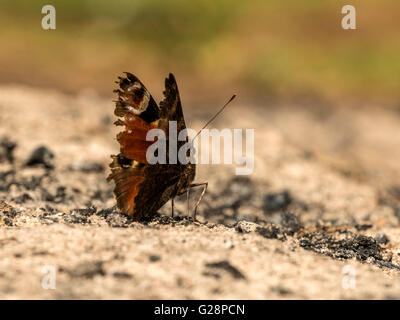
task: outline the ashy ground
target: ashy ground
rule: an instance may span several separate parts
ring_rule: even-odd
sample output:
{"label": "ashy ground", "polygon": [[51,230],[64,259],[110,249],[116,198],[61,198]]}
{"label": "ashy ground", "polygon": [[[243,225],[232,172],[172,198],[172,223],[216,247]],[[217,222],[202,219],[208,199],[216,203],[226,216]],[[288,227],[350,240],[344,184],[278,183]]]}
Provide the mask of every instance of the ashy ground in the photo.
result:
{"label": "ashy ground", "polygon": [[[12,85],[0,88],[0,298],[7,299],[348,299],[400,299],[400,187],[398,183],[400,151],[400,112],[375,106],[362,108],[302,105],[294,106],[271,105],[247,106],[238,101],[213,124],[219,128],[255,128],[255,170],[251,176],[235,176],[234,166],[199,165],[197,181],[209,181],[209,189],[199,208],[198,221],[194,222],[186,217],[184,197],[177,202],[178,217],[170,218],[170,203],[165,206],[154,219],[137,223],[116,210],[112,183],[107,183],[109,155],[119,152],[115,136],[118,129],[113,126],[113,102],[89,92],[74,96],[48,90]],[[207,109],[194,111],[184,105],[187,125],[198,129],[214,111]],[[190,198],[192,206],[200,192],[195,190]]]}

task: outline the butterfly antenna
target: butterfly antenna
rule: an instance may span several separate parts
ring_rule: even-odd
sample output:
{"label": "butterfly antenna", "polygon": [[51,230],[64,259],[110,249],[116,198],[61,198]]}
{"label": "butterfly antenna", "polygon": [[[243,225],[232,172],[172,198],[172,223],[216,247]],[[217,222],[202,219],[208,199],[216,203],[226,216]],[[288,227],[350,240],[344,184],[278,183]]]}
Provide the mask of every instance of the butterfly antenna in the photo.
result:
{"label": "butterfly antenna", "polygon": [[223,106],[206,124],[200,129],[192,140],[193,142],[201,132],[204,129],[222,112],[228,105],[231,102],[235,99],[236,95],[233,95]]}

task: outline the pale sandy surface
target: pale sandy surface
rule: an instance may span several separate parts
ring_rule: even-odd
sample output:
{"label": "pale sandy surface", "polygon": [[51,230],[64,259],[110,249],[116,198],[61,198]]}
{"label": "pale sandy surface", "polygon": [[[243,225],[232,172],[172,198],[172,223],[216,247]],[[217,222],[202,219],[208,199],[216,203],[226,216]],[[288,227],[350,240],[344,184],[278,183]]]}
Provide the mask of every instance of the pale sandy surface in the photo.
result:
{"label": "pale sandy surface", "polygon": [[[110,208],[115,204],[111,185],[104,181],[108,173],[109,154],[117,152],[118,146],[114,138],[117,131],[112,125],[113,102],[89,92],[76,96],[14,85],[0,87],[0,136],[17,143],[14,163],[0,162],[0,234],[0,298],[38,299],[42,298],[65,299],[97,298],[124,299],[340,299],[344,298],[393,299],[400,298],[400,231],[399,227],[400,191],[397,181],[400,146],[400,112],[371,106],[367,110],[325,107],[326,113],[315,113],[313,108],[265,106],[251,108],[238,102],[214,124],[219,128],[256,128],[255,173],[247,178],[237,178],[232,167],[203,165],[198,168],[198,181],[210,181],[209,190],[200,208],[199,223],[193,223],[185,219],[173,221],[161,215],[153,221],[134,224],[125,216]],[[55,154],[55,170],[49,170],[39,167],[25,167],[24,163],[35,148],[43,144]],[[193,111],[185,109],[187,126],[198,128],[212,112],[208,109]],[[56,290],[42,289],[43,266],[52,266],[56,272]],[[342,284],[349,280],[344,269],[355,273],[354,289],[344,289]],[[302,221],[286,223],[281,212],[291,212]],[[292,201],[280,201],[276,194],[282,195],[285,190]],[[183,214],[185,206],[183,199],[177,203],[178,211]],[[169,214],[171,207],[168,203],[159,214]],[[274,201],[279,203],[277,208],[270,208]],[[382,241],[382,232],[389,240]],[[373,240],[378,234],[380,243]]]}

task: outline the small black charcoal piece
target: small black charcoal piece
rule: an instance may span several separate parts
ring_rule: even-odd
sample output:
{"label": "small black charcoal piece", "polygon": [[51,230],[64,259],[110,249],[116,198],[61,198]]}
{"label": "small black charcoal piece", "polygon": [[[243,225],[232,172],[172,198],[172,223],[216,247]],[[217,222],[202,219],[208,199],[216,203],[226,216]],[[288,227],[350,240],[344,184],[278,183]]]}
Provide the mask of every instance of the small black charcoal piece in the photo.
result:
{"label": "small black charcoal piece", "polygon": [[106,218],[107,216],[111,214],[115,211],[117,210],[117,206],[116,205],[114,206],[109,208],[103,209],[98,211],[97,214],[98,216]]}
{"label": "small black charcoal piece", "polygon": [[302,228],[302,225],[300,220],[299,217],[292,213],[288,212],[284,212],[281,216],[281,223],[282,227],[284,227],[287,234],[292,235],[298,231]]}
{"label": "small black charcoal piece", "polygon": [[104,172],[105,168],[104,167],[101,163],[93,162],[90,161],[88,162],[77,163],[69,166],[69,170],[74,171],[80,171],[86,173],[99,173]]}
{"label": "small black charcoal piece", "polygon": [[275,212],[277,211],[286,209],[288,206],[292,201],[291,195],[290,195],[289,191],[285,190],[285,191],[275,193],[271,193],[267,194],[264,196],[263,207],[264,211],[266,214]]}
{"label": "small black charcoal piece", "polygon": [[94,206],[89,206],[91,207],[83,208],[79,208],[71,210],[71,213],[78,213],[80,215],[86,216],[90,216],[96,213],[97,212],[97,208]]}
{"label": "small black charcoal piece", "polygon": [[17,144],[9,139],[8,137],[4,137],[0,139],[0,162],[4,162],[6,161],[10,163],[13,163],[14,161],[14,157],[13,153],[15,148],[16,148]]}
{"label": "small black charcoal piece", "polygon": [[53,169],[54,167],[54,158],[55,158],[54,154],[51,150],[44,146],[43,146],[36,148],[32,153],[25,164],[27,166],[42,166],[46,168],[47,169]]}
{"label": "small black charcoal piece", "polygon": [[221,269],[227,271],[230,275],[236,279],[245,279],[245,277],[242,272],[241,272],[228,261],[227,260],[223,260],[219,262],[209,263],[206,264],[206,267],[210,268],[214,268]]}
{"label": "small black charcoal piece", "polygon": [[162,259],[161,258],[159,255],[151,255],[150,254],[149,259],[151,262],[156,262]]}
{"label": "small black charcoal piece", "polygon": [[385,233],[381,232],[382,233],[378,233],[375,237],[375,241],[379,244],[386,244],[390,241],[389,240],[387,236]]}
{"label": "small black charcoal piece", "polygon": [[363,224],[355,224],[355,226],[354,226],[357,230],[358,231],[364,231],[369,229],[373,227],[372,224],[365,223]]}
{"label": "small black charcoal piece", "polygon": [[114,272],[113,275],[115,278],[120,279],[131,279],[133,277],[130,273],[124,272]]}
{"label": "small black charcoal piece", "polygon": [[256,228],[256,232],[263,237],[267,239],[277,239],[281,241],[285,241],[286,240],[286,236],[285,234],[278,225],[270,224],[269,224],[264,227],[258,227]]}
{"label": "small black charcoal piece", "polygon": [[70,269],[64,270],[62,267],[60,271],[64,271],[68,273],[71,277],[78,278],[86,278],[91,279],[97,275],[102,276],[106,275],[106,273],[103,266],[104,262],[102,261],[92,261],[94,262],[89,261],[89,262],[80,263],[72,269]]}

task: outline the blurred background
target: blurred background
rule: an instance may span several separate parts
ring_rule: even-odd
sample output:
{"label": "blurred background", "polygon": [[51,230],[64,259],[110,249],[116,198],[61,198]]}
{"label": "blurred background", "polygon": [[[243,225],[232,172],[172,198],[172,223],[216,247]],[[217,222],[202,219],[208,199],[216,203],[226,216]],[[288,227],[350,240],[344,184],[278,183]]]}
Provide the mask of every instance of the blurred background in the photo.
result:
{"label": "blurred background", "polygon": [[[0,27],[2,46],[0,53],[0,81],[58,88],[66,92],[76,92],[86,88],[93,89],[102,94],[111,95],[112,81],[124,70],[137,74],[159,99],[164,77],[169,71],[176,74],[186,101],[190,102],[225,97],[233,92],[240,93],[243,99],[262,102],[266,99],[290,99],[309,98],[338,100],[342,98],[383,101],[388,105],[399,98],[400,72],[400,13],[398,0],[331,1],[309,0],[253,0],[249,1],[229,0],[116,0],[112,1],[98,0],[69,1],[1,0]],[[56,31],[44,31],[41,27],[41,7],[47,4],[55,5],[57,15]],[[343,30],[341,26],[342,8],[346,4],[355,5],[357,12],[357,30]]]}

